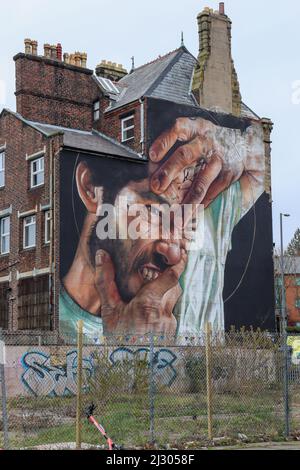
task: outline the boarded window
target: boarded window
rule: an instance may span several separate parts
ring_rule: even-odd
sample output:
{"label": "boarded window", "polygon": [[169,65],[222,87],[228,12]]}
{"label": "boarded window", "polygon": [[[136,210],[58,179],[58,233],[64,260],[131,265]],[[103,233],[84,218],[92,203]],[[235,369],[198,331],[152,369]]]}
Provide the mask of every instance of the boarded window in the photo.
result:
{"label": "boarded window", "polygon": [[0,283],[0,328],[7,329],[8,329],[9,308],[9,290],[8,292],[9,287],[9,283],[5,282],[4,283]]}
{"label": "boarded window", "polygon": [[47,330],[51,329],[51,321],[49,305],[49,276],[36,276],[38,277],[20,280],[18,286],[18,329],[23,330],[33,330],[37,329],[42,330]]}

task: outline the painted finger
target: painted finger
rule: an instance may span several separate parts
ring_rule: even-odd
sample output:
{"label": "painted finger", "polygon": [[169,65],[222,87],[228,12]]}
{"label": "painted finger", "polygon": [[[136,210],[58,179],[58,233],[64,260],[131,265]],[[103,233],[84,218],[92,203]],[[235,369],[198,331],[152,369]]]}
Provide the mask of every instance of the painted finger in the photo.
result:
{"label": "painted finger", "polygon": [[205,209],[224,191],[229,188],[229,187],[231,183],[231,178],[227,178],[223,179],[218,179],[214,181],[207,192],[207,193],[203,200],[202,204],[203,204]]}
{"label": "painted finger", "polygon": [[106,307],[115,308],[117,304],[121,303],[121,299],[115,282],[115,272],[113,264],[109,254],[102,250],[98,250],[96,254],[95,261],[95,285],[101,299],[101,307]]}
{"label": "painted finger", "polygon": [[177,141],[186,142],[198,136],[204,136],[207,131],[213,131],[214,127],[213,123],[202,118],[181,117],[183,118],[177,118],[173,127],[159,136],[151,146],[149,154],[150,158],[153,162],[160,162]]}
{"label": "painted finger", "polygon": [[220,157],[216,154],[214,154],[209,161],[206,166],[204,170],[198,172],[198,173],[195,177],[191,187],[183,201],[184,204],[202,204],[203,201],[209,189],[212,184],[216,179],[220,173],[222,169],[222,161]]}
{"label": "painted finger", "polygon": [[178,264],[168,268],[155,280],[147,284],[143,289],[143,291],[147,289],[151,289],[151,291],[157,296],[161,297],[167,292],[174,287],[178,285],[178,282],[181,276],[185,269],[187,261],[187,254],[185,250],[181,248],[181,259]]}
{"label": "painted finger", "polygon": [[183,171],[186,168],[192,165],[203,155],[206,150],[206,145],[201,138],[196,138],[189,143],[178,148],[161,166],[153,175],[151,179],[151,187],[152,191],[158,194],[165,192],[172,183]]}

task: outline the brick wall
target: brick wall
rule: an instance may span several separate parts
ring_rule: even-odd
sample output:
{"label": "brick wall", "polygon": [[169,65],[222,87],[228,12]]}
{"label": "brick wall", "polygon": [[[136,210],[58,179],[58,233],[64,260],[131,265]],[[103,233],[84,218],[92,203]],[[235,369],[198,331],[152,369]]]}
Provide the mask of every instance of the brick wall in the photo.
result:
{"label": "brick wall", "polygon": [[47,59],[43,57],[28,55],[21,53],[14,57],[16,68],[16,90],[17,110],[24,118],[35,121],[85,130],[92,130],[93,118],[92,110],[93,102],[99,98],[101,92],[92,75],[92,70],[63,63],[56,60]]}
{"label": "brick wall", "polygon": [[[11,229],[10,242],[10,253],[6,255],[0,255],[0,278],[11,273],[11,279],[10,286],[12,290],[10,295],[11,299],[9,329],[17,329],[18,304],[17,299],[18,285],[17,272],[22,273],[49,268],[50,245],[45,244],[44,233],[45,213],[40,207],[50,204],[49,172],[50,160],[50,142],[52,142],[53,149],[57,151],[61,144],[61,135],[50,139],[28,126],[11,114],[5,112],[0,120],[0,145],[6,144],[5,156],[6,154],[5,188],[0,190],[0,212],[12,205],[12,212],[10,216]],[[44,185],[35,189],[30,189],[30,161],[26,161],[26,154],[31,155],[44,149],[45,174]],[[18,217],[18,213],[22,213],[36,209],[36,247],[31,249],[23,249],[23,219]]]}
{"label": "brick wall", "polygon": [[140,103],[137,101],[114,111],[103,113],[103,112],[107,107],[107,100],[105,103],[104,99],[101,105],[101,109],[102,117],[96,128],[105,134],[115,139],[120,142],[122,142],[121,122],[122,118],[131,114],[132,113],[134,114],[134,118],[135,134],[133,139],[123,143],[127,146],[139,153],[143,152],[142,151],[141,138],[141,107]]}

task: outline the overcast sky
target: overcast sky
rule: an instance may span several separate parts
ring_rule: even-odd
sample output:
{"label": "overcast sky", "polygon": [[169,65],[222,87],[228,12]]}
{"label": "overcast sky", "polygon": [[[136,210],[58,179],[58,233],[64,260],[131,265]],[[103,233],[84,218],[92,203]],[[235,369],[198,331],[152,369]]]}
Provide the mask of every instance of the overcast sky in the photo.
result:
{"label": "overcast sky", "polygon": [[[129,70],[131,63],[130,57],[134,55],[136,67],[180,46],[180,33],[184,32],[185,46],[196,56],[198,51],[197,13],[207,6],[217,9],[218,2],[213,0],[202,1],[196,0],[125,0],[74,0],[70,1],[54,0],[0,0],[0,109],[4,106],[15,111],[14,84],[14,63],[12,58],[16,53],[24,50],[23,41],[25,37],[38,40],[40,54],[44,43],[62,42],[64,52],[84,51],[88,52],[88,67],[93,68],[103,59],[121,63]],[[300,0],[285,0],[284,4],[270,0],[226,0],[225,5],[226,12],[233,20],[233,55],[240,83],[243,101],[259,115],[272,118],[274,122],[272,163],[273,193],[274,241],[279,244],[279,215],[281,211],[291,213],[291,218],[285,220],[285,242],[289,241],[300,222],[300,192],[299,188],[300,170],[299,138],[300,92],[293,95],[293,86],[300,90],[300,64],[299,55],[300,33]]]}

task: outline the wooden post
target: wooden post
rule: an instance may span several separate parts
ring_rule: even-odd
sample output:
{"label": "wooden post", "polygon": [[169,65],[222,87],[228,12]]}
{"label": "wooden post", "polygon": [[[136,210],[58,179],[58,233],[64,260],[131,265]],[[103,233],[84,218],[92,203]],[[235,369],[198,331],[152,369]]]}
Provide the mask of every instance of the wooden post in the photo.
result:
{"label": "wooden post", "polygon": [[81,418],[82,396],[82,363],[83,341],[83,321],[79,320],[77,324],[77,397],[76,420],[76,449],[81,450]]}
{"label": "wooden post", "polygon": [[213,439],[212,426],[212,367],[211,342],[212,332],[211,323],[207,322],[206,325],[206,371],[207,393],[207,407],[208,429],[208,439],[211,440]]}

